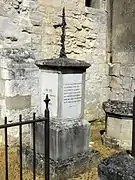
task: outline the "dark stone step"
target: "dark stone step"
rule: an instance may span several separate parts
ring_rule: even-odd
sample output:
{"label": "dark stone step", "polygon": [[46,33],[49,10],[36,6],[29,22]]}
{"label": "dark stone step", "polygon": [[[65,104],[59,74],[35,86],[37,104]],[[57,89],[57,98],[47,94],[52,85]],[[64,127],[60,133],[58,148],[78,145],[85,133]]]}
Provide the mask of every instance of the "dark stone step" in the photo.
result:
{"label": "dark stone step", "polygon": [[[89,152],[81,153],[69,158],[70,159],[55,161],[51,159],[50,160],[50,180],[67,180],[75,175],[76,176],[89,170],[93,167],[97,166],[98,160],[100,156],[100,153],[97,151],[93,149],[92,148]],[[28,168],[32,170],[33,166],[33,152],[31,148],[27,147],[23,147],[22,151],[23,159],[23,166],[24,168]],[[37,174],[43,174],[44,172],[44,162],[45,158],[43,154],[36,153],[36,170]],[[19,162],[19,150],[18,148],[17,154],[18,164]]]}
{"label": "dark stone step", "polygon": [[121,152],[116,154],[115,154],[104,159],[99,162],[98,167],[98,175],[100,180],[135,180],[135,160],[129,153],[125,152]]}

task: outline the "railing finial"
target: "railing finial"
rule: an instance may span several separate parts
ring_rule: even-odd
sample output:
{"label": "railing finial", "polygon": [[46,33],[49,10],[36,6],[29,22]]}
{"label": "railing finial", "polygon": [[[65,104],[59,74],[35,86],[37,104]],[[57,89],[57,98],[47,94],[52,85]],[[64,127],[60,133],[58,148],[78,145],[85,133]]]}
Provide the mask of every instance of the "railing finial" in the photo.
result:
{"label": "railing finial", "polygon": [[49,102],[50,100],[48,96],[48,94],[46,94],[46,97],[44,101],[46,105],[46,109],[48,109]]}

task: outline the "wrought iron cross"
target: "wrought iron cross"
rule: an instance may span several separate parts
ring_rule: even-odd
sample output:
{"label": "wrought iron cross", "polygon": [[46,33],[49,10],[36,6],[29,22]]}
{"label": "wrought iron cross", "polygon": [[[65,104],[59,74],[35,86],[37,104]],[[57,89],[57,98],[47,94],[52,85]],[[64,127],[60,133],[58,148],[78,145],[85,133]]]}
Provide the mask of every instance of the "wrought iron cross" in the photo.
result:
{"label": "wrought iron cross", "polygon": [[62,23],[57,25],[54,25],[54,28],[61,27],[62,31],[61,40],[61,44],[60,57],[66,58],[67,57],[65,51],[65,31],[66,27],[65,14],[65,8],[63,8],[62,17]]}

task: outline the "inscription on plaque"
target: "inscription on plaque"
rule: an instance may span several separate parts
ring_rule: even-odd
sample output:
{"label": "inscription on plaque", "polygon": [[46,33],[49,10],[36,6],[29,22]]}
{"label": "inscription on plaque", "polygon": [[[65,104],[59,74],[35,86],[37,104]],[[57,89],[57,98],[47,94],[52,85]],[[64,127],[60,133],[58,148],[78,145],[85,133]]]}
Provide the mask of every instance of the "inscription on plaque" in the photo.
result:
{"label": "inscription on plaque", "polygon": [[63,118],[76,118],[80,116],[81,114],[81,110],[82,94],[82,74],[66,74],[64,75],[63,76],[63,107],[62,114]]}
{"label": "inscription on plaque", "polygon": [[64,87],[64,104],[69,103],[70,104],[71,102],[71,104],[80,102],[81,100],[81,84],[79,83],[76,83],[72,84],[65,84]]}

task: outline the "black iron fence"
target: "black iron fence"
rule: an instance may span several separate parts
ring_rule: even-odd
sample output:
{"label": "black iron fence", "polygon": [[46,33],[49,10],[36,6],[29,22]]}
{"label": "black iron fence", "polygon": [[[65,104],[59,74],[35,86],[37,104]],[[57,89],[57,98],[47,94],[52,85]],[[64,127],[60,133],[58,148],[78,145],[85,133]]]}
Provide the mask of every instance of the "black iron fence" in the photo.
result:
{"label": "black iron fence", "polygon": [[45,156],[44,167],[44,178],[45,180],[49,180],[50,171],[49,170],[49,133],[50,135],[49,130],[49,110],[48,105],[50,100],[48,97],[48,95],[46,95],[46,99],[44,101],[46,105],[46,106],[44,114],[44,118],[40,119],[36,119],[36,113],[33,113],[33,120],[23,121],[22,120],[22,115],[19,115],[19,121],[17,122],[8,124],[7,121],[7,117],[5,117],[5,123],[2,125],[0,125],[0,129],[4,129],[5,139],[5,175],[5,180],[7,180],[9,179],[8,162],[8,128],[11,127],[19,127],[19,153],[20,159],[19,157],[20,165],[20,180],[24,179],[23,178],[22,171],[23,170],[22,165],[23,164],[22,159],[22,135],[23,137],[22,130],[22,126],[25,125],[31,124],[32,125],[33,133],[33,169],[33,180],[36,180],[36,147],[35,142],[36,140],[35,135],[35,131],[36,123],[40,122],[44,122],[44,132],[45,130],[44,137],[44,142],[45,146],[44,151]]}
{"label": "black iron fence", "polygon": [[132,156],[135,157],[135,95],[133,98],[133,117],[132,130]]}

